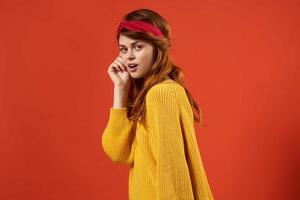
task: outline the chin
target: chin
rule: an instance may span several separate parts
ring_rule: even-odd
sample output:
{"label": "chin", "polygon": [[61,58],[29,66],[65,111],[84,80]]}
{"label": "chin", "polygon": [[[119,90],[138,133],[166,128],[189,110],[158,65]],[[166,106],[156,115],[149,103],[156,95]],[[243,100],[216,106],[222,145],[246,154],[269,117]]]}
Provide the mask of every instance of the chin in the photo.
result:
{"label": "chin", "polygon": [[143,77],[139,74],[138,74],[133,73],[129,75],[134,79],[139,79]]}

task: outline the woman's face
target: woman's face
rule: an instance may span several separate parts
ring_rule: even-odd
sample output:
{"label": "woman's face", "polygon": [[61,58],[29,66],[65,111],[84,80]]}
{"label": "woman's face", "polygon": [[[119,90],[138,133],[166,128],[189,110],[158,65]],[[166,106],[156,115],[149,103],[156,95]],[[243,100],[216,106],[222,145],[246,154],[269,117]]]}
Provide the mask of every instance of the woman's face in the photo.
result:
{"label": "woman's face", "polygon": [[131,77],[135,79],[143,78],[149,71],[151,69],[153,62],[154,46],[151,44],[147,42],[140,40],[135,40],[128,37],[122,34],[120,34],[119,41],[119,46],[121,57],[122,57],[124,61],[128,71]]}

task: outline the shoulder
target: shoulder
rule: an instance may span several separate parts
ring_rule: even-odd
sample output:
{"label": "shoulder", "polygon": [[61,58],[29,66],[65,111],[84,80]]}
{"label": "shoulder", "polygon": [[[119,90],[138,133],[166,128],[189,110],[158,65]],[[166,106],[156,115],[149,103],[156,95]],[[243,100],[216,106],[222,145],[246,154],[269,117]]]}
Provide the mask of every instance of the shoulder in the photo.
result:
{"label": "shoulder", "polygon": [[168,103],[172,103],[181,104],[180,102],[184,99],[186,99],[186,93],[184,87],[175,81],[171,80],[172,81],[167,80],[169,81],[164,81],[156,84],[150,88],[146,95],[146,102],[153,104],[154,104],[158,103],[162,105]]}
{"label": "shoulder", "polygon": [[150,88],[146,95],[146,100],[160,100],[175,100],[179,98],[181,97],[179,96],[185,95],[185,91],[184,87],[175,81],[171,80],[167,80],[156,84]]}
{"label": "shoulder", "polygon": [[192,113],[192,110],[191,105],[185,90],[185,87],[178,83],[174,81],[165,81],[156,84],[150,88],[146,95],[146,108],[150,113],[159,111],[160,113],[165,112],[171,114],[188,113],[192,120],[193,111]]}

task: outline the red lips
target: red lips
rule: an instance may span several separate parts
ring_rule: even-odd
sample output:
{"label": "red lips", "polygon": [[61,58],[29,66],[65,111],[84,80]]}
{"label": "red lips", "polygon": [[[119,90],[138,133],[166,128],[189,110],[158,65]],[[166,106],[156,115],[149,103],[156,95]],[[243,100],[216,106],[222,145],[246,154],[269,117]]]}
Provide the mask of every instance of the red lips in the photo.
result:
{"label": "red lips", "polygon": [[133,68],[137,66],[139,64],[133,63],[128,63],[128,67],[131,68]]}
{"label": "red lips", "polygon": [[135,66],[131,65],[133,66],[127,68],[129,72],[135,72],[137,70],[138,66],[139,65],[133,65]]}

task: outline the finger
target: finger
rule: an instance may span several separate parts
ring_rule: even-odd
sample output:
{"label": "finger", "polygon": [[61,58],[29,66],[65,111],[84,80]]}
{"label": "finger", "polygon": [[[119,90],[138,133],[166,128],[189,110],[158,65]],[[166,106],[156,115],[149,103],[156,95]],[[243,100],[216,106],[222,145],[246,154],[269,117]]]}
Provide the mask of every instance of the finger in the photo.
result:
{"label": "finger", "polygon": [[112,63],[110,67],[109,71],[116,72],[120,71],[119,66],[117,64],[113,63]]}
{"label": "finger", "polygon": [[125,68],[121,62],[117,60],[115,60],[114,63],[119,66],[122,70],[122,71],[126,69],[123,68]]}
{"label": "finger", "polygon": [[117,61],[114,61],[118,63],[118,66],[123,70],[121,71],[125,71],[125,67],[122,65],[123,64]]}
{"label": "finger", "polygon": [[119,69],[114,66],[111,66],[108,71],[109,72],[117,72],[118,70]]}
{"label": "finger", "polygon": [[125,61],[122,57],[118,57],[116,60],[120,61],[125,67],[126,65],[126,59]]}
{"label": "finger", "polygon": [[121,72],[123,72],[124,71],[119,65],[118,67]]}
{"label": "finger", "polygon": [[118,59],[114,60],[121,66],[124,68],[126,68],[126,66],[122,60]]}
{"label": "finger", "polygon": [[115,61],[114,61],[113,65],[116,69],[118,71],[122,71],[123,73],[123,70],[121,66],[123,65],[121,65]]}

